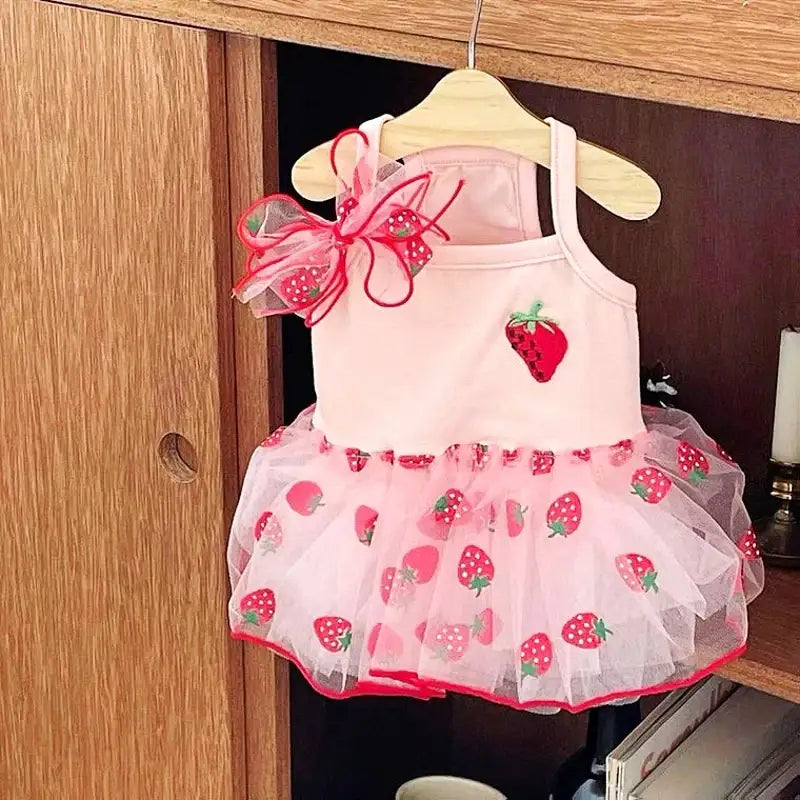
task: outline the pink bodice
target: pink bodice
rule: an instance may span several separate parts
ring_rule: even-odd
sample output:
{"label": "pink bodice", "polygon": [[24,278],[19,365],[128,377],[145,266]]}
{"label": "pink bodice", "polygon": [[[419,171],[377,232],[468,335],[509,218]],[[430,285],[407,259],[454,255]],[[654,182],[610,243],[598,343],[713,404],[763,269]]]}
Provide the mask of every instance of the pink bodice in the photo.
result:
{"label": "pink bodice", "polygon": [[[576,212],[576,137],[570,126],[548,119],[552,133],[551,201],[556,234],[542,237],[536,195],[536,166],[516,156],[492,149],[459,147],[428,151],[405,160],[410,172],[430,170],[434,175],[424,207],[439,208],[461,178],[465,186],[440,221],[452,240],[435,246],[433,258],[415,278],[413,294],[407,302],[391,309],[374,304],[361,289],[367,267],[366,253],[355,254],[349,265],[350,285],[326,317],[311,329],[317,399],[314,423],[332,443],[373,451],[391,449],[399,453],[439,454],[453,443],[478,442],[510,448],[526,446],[549,450],[578,449],[611,444],[644,431],[639,398],[639,359],[635,288],[608,271],[591,252],[579,233]],[[362,126],[371,141],[377,141],[383,119]],[[377,252],[376,273],[391,253]]]}

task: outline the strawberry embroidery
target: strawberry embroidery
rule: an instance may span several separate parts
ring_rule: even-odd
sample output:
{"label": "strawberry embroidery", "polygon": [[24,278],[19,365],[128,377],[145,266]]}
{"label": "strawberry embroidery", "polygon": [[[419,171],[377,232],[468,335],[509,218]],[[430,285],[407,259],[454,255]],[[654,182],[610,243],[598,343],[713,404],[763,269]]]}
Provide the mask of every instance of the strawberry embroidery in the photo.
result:
{"label": "strawberry embroidery", "polygon": [[531,374],[537,382],[548,382],[567,353],[567,340],[562,330],[554,320],[539,315],[544,303],[540,301],[536,301],[528,312],[513,312],[505,328],[506,336],[515,352],[523,359]]}
{"label": "strawberry embroidery", "polygon": [[[468,648],[470,636],[470,628],[464,624],[444,624],[438,627],[431,638],[431,645],[438,657],[445,661],[458,661],[464,656]],[[423,637],[425,632],[423,627]]]}
{"label": "strawberry embroidery", "polygon": [[382,572],[380,578],[380,585],[379,592],[382,602],[386,605],[404,608],[410,603],[414,596],[415,592],[415,586],[413,582],[404,581],[397,568],[393,567],[387,567]]}
{"label": "strawberry embroidery", "polygon": [[490,645],[496,638],[499,634],[502,628],[502,624],[498,616],[491,608],[487,608],[474,618],[471,628],[471,632],[476,641],[484,645]]}
{"label": "strawberry embroidery", "polygon": [[480,595],[483,589],[489,586],[495,575],[495,569],[493,563],[487,553],[479,547],[472,545],[466,547],[462,553],[458,566],[458,577],[459,583],[469,589],[476,590],[476,597]]}
{"label": "strawberry embroidery", "polygon": [[721,444],[714,442],[718,455],[725,460],[734,465],[737,465],[735,459],[725,450],[719,445]]}
{"label": "strawberry embroidery", "polygon": [[519,449],[508,450],[507,448],[502,451],[502,464],[505,466],[513,465],[518,461],[520,457],[520,453]]}
{"label": "strawberry embroidery", "polygon": [[400,466],[407,469],[423,469],[429,466],[434,460],[434,456],[430,455],[404,455],[397,459]]}
{"label": "strawberry embroidery", "polygon": [[530,470],[533,475],[541,475],[550,473],[555,463],[555,457],[552,451],[546,451],[534,450],[530,459]]}
{"label": "strawberry embroidery", "polygon": [[286,499],[290,508],[297,513],[303,516],[310,516],[321,506],[323,497],[321,489],[316,483],[309,481],[300,481],[292,485],[287,494]]}
{"label": "strawberry embroidery", "polygon": [[347,448],[345,452],[349,468],[353,472],[359,472],[364,469],[370,456],[370,454],[355,448]]}
{"label": "strawberry embroidery", "polygon": [[379,457],[382,462],[394,465],[395,459],[394,450],[385,450],[381,452]]}
{"label": "strawberry embroidery", "polygon": [[379,623],[372,628],[367,638],[367,650],[370,656],[382,663],[387,664],[394,663],[403,653],[403,641],[400,635],[386,624]]}
{"label": "strawberry embroidery", "polygon": [[752,560],[759,559],[761,556],[755,532],[751,525],[741,536],[738,541],[737,545],[746,560]]}
{"label": "strawberry embroidery", "polygon": [[321,645],[327,650],[333,653],[345,652],[349,647],[352,641],[352,626],[350,622],[340,617],[328,616],[317,618],[314,622],[314,631]]}
{"label": "strawberry embroidery", "polygon": [[317,298],[321,290],[320,281],[326,272],[320,265],[300,268],[291,272],[279,282],[277,293],[280,297],[295,308],[300,310],[310,305]]}
{"label": "strawberry embroidery", "polygon": [[546,517],[548,527],[551,531],[549,538],[560,536],[566,537],[574,533],[579,526],[582,518],[582,508],[580,499],[575,492],[568,492],[552,502],[548,509]]}
{"label": "strawberry embroidery", "polygon": [[281,525],[273,512],[269,511],[265,511],[257,520],[254,531],[254,539],[261,544],[262,549],[266,552],[274,552],[279,548],[282,543],[283,537]]}
{"label": "strawberry embroidery", "polygon": [[525,677],[539,677],[545,674],[552,666],[552,642],[546,634],[540,632],[532,635],[520,646],[521,678],[524,682]]}
{"label": "strawberry embroidery", "polygon": [[604,621],[595,614],[590,612],[584,612],[576,615],[566,622],[562,630],[562,637],[566,643],[582,649],[598,649],[608,636],[614,633],[606,627]]}
{"label": "strawberry embroidery", "polygon": [[388,233],[392,236],[399,239],[405,239],[417,235],[421,227],[418,215],[412,210],[407,208],[403,208],[389,216],[386,223]]}
{"label": "strawberry embroidery", "polygon": [[467,522],[471,511],[471,506],[465,499],[464,493],[457,489],[451,488],[446,491],[444,495],[440,496],[436,501],[434,505],[434,517],[437,521],[449,524]]}
{"label": "strawberry embroidery", "polygon": [[640,497],[646,502],[652,504],[656,504],[662,501],[667,495],[672,485],[671,481],[665,474],[656,468],[646,467],[638,470],[632,475],[631,484],[634,493]]}
{"label": "strawberry embroidery", "polygon": [[355,516],[355,531],[359,542],[368,546],[371,544],[378,517],[378,512],[368,506],[362,505],[356,509]]}
{"label": "strawberry embroidery", "polygon": [[515,500],[510,499],[506,501],[506,518],[508,534],[512,538],[520,535],[523,529],[525,520],[524,515],[528,509],[527,506],[523,506]]}
{"label": "strawberry embroidery", "polygon": [[707,478],[709,470],[709,463],[704,455],[696,448],[685,441],[680,441],[677,447],[677,465],[683,477],[694,485],[698,485]]}
{"label": "strawberry embroidery", "polygon": [[244,622],[253,625],[260,626],[265,625],[273,619],[275,612],[275,596],[273,591],[267,588],[263,588],[248,594],[241,598],[239,608]]}
{"label": "strawberry embroidery", "polygon": [[619,575],[633,592],[647,592],[652,591],[657,594],[659,589],[656,582],[658,574],[655,570],[653,563],[650,559],[642,555],[634,553],[622,554],[615,559],[615,566]]}
{"label": "strawberry embroidery", "polygon": [[625,439],[612,446],[609,455],[609,461],[614,466],[621,466],[631,459],[634,453],[634,448],[632,440]]}
{"label": "strawberry embroidery", "polygon": [[283,434],[286,429],[286,426],[281,426],[274,431],[261,442],[261,447],[272,447],[278,445],[281,441]]}
{"label": "strawberry embroidery", "polygon": [[483,444],[472,444],[472,467],[473,471],[482,471],[488,464],[490,459],[488,446]]}
{"label": "strawberry embroidery", "polygon": [[428,583],[435,575],[439,562],[439,551],[433,545],[425,545],[411,549],[403,556],[400,573],[402,580],[412,583],[421,584]]}

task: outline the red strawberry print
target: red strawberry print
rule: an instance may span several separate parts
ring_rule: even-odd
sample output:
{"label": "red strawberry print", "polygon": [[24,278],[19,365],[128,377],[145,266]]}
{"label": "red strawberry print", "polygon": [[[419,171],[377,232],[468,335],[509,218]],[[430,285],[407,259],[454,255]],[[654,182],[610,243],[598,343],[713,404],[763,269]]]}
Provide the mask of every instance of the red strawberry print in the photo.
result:
{"label": "red strawberry print", "polygon": [[556,536],[568,536],[574,533],[579,526],[582,518],[582,508],[580,499],[575,492],[568,492],[552,502],[548,509],[546,517],[548,527],[551,531],[549,538]]}
{"label": "red strawberry print", "polygon": [[746,560],[752,560],[759,559],[761,556],[755,532],[751,525],[741,536],[738,541],[737,545]]}
{"label": "red strawberry print", "polygon": [[301,481],[294,484],[287,493],[286,499],[290,508],[297,513],[303,516],[310,516],[321,506],[323,497],[321,489],[316,483],[309,481]]}
{"label": "red strawberry print", "polygon": [[414,631],[415,636],[419,641],[420,643],[424,643],[427,629],[427,623],[428,622],[424,621],[417,625]]}
{"label": "red strawberry print", "polygon": [[421,225],[418,215],[412,210],[408,208],[403,208],[389,215],[386,223],[388,232],[391,236],[400,239],[404,239],[415,236],[421,227]]}
{"label": "red strawberry print", "polygon": [[534,450],[530,459],[530,470],[533,475],[540,475],[550,473],[555,463],[555,457],[552,451],[546,451]]}
{"label": "red strawberry print", "polygon": [[369,458],[369,454],[356,448],[347,448],[345,452],[349,468],[353,472],[359,472],[364,469]]}
{"label": "red strawberry print", "polygon": [[330,452],[333,448],[333,446],[327,439],[324,434],[320,442],[319,449],[319,453],[324,454]]}
{"label": "red strawberry print", "polygon": [[472,467],[473,471],[482,471],[488,464],[490,459],[488,446],[481,444],[472,444]]}
{"label": "red strawberry print", "polygon": [[397,459],[400,466],[407,469],[423,469],[429,466],[434,460],[434,456],[430,455],[404,455],[406,456],[401,456]]}
{"label": "red strawberry print", "polygon": [[403,580],[399,571],[394,567],[387,567],[382,571],[380,581],[380,596],[384,604],[402,608],[408,605],[413,598],[415,591],[415,583]]}
{"label": "red strawberry print", "polygon": [[487,608],[474,618],[471,628],[471,632],[473,636],[480,644],[489,645],[494,641],[499,634],[502,628],[502,624],[499,618],[491,608]]}
{"label": "red strawberry print", "polygon": [[697,485],[707,478],[709,470],[709,463],[704,455],[697,448],[684,441],[680,441],[677,447],[677,464],[682,476],[694,485]]}
{"label": "red strawberry print", "polygon": [[567,340],[558,324],[553,320],[540,316],[543,303],[537,300],[528,312],[513,312],[505,329],[507,338],[515,352],[522,358],[535,380],[539,382],[546,382],[551,379],[556,369],[563,359],[567,350]]}
{"label": "red strawberry print", "polygon": [[718,455],[725,460],[732,464],[737,465],[735,459],[725,450],[719,444],[715,442],[715,445]]}
{"label": "red strawberry print", "polygon": [[352,641],[352,626],[350,622],[340,617],[331,616],[317,618],[314,622],[314,631],[319,641],[325,649],[333,653],[344,652],[348,649]]}
{"label": "red strawberry print", "polygon": [[261,447],[272,447],[278,445],[281,441],[283,434],[286,429],[286,426],[281,426],[274,431],[261,442]]}
{"label": "red strawberry print", "polygon": [[275,596],[273,591],[267,588],[263,588],[248,594],[241,598],[239,605],[239,609],[242,614],[243,619],[246,623],[259,626],[264,625],[271,621],[275,613]]}
{"label": "red strawberry print", "polygon": [[614,466],[621,466],[632,458],[634,451],[633,441],[629,439],[625,439],[612,446],[609,456],[610,463]]}
{"label": "red strawberry print", "polygon": [[320,293],[320,279],[325,275],[325,270],[319,266],[301,267],[291,272],[279,282],[277,293],[287,303],[298,309],[302,309],[314,302]]}
{"label": "red strawberry print", "polygon": [[400,635],[387,625],[378,623],[372,628],[367,639],[367,650],[370,656],[375,658],[382,663],[391,663],[395,661],[402,655],[403,649],[403,641]]}
{"label": "red strawberry print", "polygon": [[471,513],[471,506],[465,499],[464,493],[457,489],[451,488],[436,500],[433,509],[433,516],[436,521],[448,524],[461,524],[465,523],[469,520]]}
{"label": "red strawberry print", "polygon": [[256,541],[260,542],[263,549],[267,552],[273,552],[277,550],[282,543],[283,538],[281,525],[273,512],[265,511],[258,519],[254,531],[254,537]]}
{"label": "red strawberry print", "polygon": [[656,580],[658,575],[651,560],[643,555],[632,553],[616,556],[615,566],[620,576],[631,590],[635,592],[647,592],[651,590],[656,594],[659,590]]}
{"label": "red strawberry print", "polygon": [[667,495],[672,485],[670,479],[662,472],[656,468],[650,467],[646,467],[638,470],[632,475],[631,484],[634,493],[641,497],[646,502],[652,504],[656,504],[662,501]]}
{"label": "red strawberry print", "polygon": [[385,450],[380,453],[380,460],[385,463],[394,464],[395,458],[393,450]]}
{"label": "red strawberry print", "polygon": [[344,199],[339,205],[336,210],[338,218],[340,222],[344,221],[358,205],[358,201],[353,197],[351,196]]}
{"label": "red strawberry print", "polygon": [[584,612],[576,615],[566,622],[562,630],[562,637],[566,643],[582,649],[596,649],[606,640],[607,636],[614,633],[606,627],[604,621],[591,612]]}
{"label": "red strawberry print", "polygon": [[442,660],[449,661],[458,661],[464,656],[468,648],[470,637],[470,628],[464,624],[456,624],[452,625],[444,624],[437,628],[430,640],[431,646]]}
{"label": "red strawberry print", "polygon": [[476,591],[476,597],[480,595],[483,589],[489,586],[495,575],[495,569],[493,563],[487,553],[482,549],[474,545],[466,546],[462,553],[458,567],[458,580],[463,586]]}
{"label": "red strawberry print", "polygon": [[436,573],[439,563],[439,551],[433,545],[424,545],[409,550],[402,558],[400,574],[403,581],[419,584],[428,583]]}
{"label": "red strawberry print", "polygon": [[517,463],[520,457],[520,453],[519,449],[508,450],[507,448],[502,451],[502,465],[507,466]]}
{"label": "red strawberry print", "polygon": [[407,264],[413,278],[422,270],[432,257],[432,251],[425,243],[421,237],[409,238],[403,249],[402,256],[403,261]]}
{"label": "red strawberry print", "polygon": [[359,542],[366,545],[370,545],[374,534],[375,527],[378,517],[378,512],[368,506],[362,505],[356,509],[355,516],[355,530]]}
{"label": "red strawberry print", "polygon": [[534,634],[524,641],[520,647],[521,677],[523,681],[527,677],[539,677],[545,674],[552,666],[552,643],[549,637],[543,632]]}
{"label": "red strawberry print", "polygon": [[506,518],[508,533],[509,537],[516,537],[522,532],[524,525],[524,515],[527,510],[527,506],[523,507],[519,502],[510,499],[506,501]]}
{"label": "red strawberry print", "polygon": [[494,532],[496,523],[497,513],[494,504],[490,504],[481,508],[476,512],[478,528],[481,529],[485,528],[491,532]]}
{"label": "red strawberry print", "polygon": [[589,462],[591,459],[591,450],[587,448],[583,448],[585,449],[573,450],[572,456],[578,461],[583,462]]}

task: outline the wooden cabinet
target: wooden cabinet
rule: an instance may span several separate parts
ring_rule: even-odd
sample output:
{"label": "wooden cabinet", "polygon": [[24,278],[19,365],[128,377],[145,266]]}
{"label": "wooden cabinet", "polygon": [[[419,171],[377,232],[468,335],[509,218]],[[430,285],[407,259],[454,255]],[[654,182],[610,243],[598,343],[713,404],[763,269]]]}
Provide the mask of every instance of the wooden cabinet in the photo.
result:
{"label": "wooden cabinet", "polygon": [[[246,775],[242,648],[229,640],[224,616],[228,592],[224,561],[227,529],[237,491],[238,445],[249,450],[257,427],[267,427],[264,401],[239,418],[233,380],[236,332],[230,299],[232,269],[230,191],[249,193],[260,183],[262,117],[257,116],[259,152],[253,159],[247,124],[227,119],[226,83],[235,87],[261,49],[257,40],[231,39],[217,33],[28,0],[0,0],[0,187],[2,290],[0,382],[3,572],[0,593],[4,614],[0,701],[4,746],[0,766],[1,793],[10,800],[245,798]],[[259,682],[272,694],[259,708],[267,730],[275,716],[276,690],[271,662],[262,662]],[[280,776],[261,772],[262,784],[250,797],[286,799]],[[261,354],[241,361],[244,392],[249,369],[265,379],[262,327]],[[252,755],[274,766],[277,734]]]}

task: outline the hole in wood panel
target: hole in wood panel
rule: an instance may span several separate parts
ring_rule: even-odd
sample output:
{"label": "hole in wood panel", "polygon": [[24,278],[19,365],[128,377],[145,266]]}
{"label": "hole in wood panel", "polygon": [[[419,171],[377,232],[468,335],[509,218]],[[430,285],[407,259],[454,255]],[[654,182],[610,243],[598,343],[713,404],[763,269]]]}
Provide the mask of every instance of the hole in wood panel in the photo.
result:
{"label": "hole in wood panel", "polygon": [[197,459],[196,452],[193,446],[187,439],[177,432],[169,432],[163,436],[159,442],[157,452],[162,465],[172,480],[182,483],[189,483],[195,480],[197,476]]}

